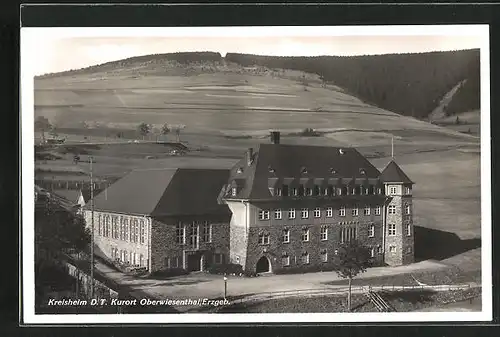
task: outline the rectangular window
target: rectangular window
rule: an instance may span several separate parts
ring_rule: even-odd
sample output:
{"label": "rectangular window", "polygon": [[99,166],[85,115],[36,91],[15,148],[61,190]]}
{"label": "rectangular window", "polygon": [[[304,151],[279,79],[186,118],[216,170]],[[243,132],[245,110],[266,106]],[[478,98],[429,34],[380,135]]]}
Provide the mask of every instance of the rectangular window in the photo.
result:
{"label": "rectangular window", "polygon": [[121,216],[120,221],[120,229],[119,238],[120,240],[124,240],[124,220]]}
{"label": "rectangular window", "polygon": [[139,257],[139,265],[140,267],[144,267],[145,266],[144,263],[144,258],[143,254],[140,254]]}
{"label": "rectangular window", "polygon": [[296,212],[294,208],[290,208],[292,209],[289,209],[288,214],[288,218],[291,219],[295,219],[296,217]]}
{"label": "rectangular window", "polygon": [[410,193],[411,195],[411,188],[409,187],[405,187],[405,194],[409,195]]}
{"label": "rectangular window", "polygon": [[269,220],[270,216],[270,214],[269,210],[259,210],[259,220]]}
{"label": "rectangular window", "polygon": [[185,242],[185,231],[184,227],[182,223],[180,223],[176,225],[176,243],[180,244],[184,244]]}
{"label": "rectangular window", "polygon": [[328,196],[329,194],[329,188],[327,187],[328,188],[324,188],[323,192],[324,196]]}
{"label": "rectangular window", "polygon": [[[97,218],[97,227],[98,235],[102,236],[101,218],[101,214],[99,214]],[[91,216],[92,218],[92,215]],[[94,219],[95,221],[95,218]],[[91,220],[92,222],[92,219]]]}
{"label": "rectangular window", "polygon": [[146,240],[146,229],[144,220],[141,219],[140,222],[140,242],[141,244],[145,244]]}
{"label": "rectangular window", "polygon": [[282,219],[282,213],[281,209],[276,209],[274,212],[274,218],[278,220]]}
{"label": "rectangular window", "polygon": [[411,228],[411,224],[407,224],[406,227],[406,234],[407,236],[411,236],[412,232],[411,234],[412,231]]}
{"label": "rectangular window", "polygon": [[128,263],[129,261],[129,256],[127,250],[123,250],[123,262]]}
{"label": "rectangular window", "polygon": [[337,193],[339,196],[342,195],[342,188],[337,188]]}
{"label": "rectangular window", "polygon": [[106,218],[106,237],[110,237],[111,235],[111,219],[109,215]]}
{"label": "rectangular window", "polygon": [[124,219],[124,236],[123,240],[125,241],[129,241],[129,219]]}
{"label": "rectangular window", "polygon": [[198,225],[195,221],[195,223],[189,225],[188,232],[189,241],[188,243],[191,248],[197,249],[198,247]]}
{"label": "rectangular window", "polygon": [[328,207],[326,210],[326,217],[333,217],[333,209],[332,207]]}
{"label": "rectangular window", "polygon": [[114,239],[118,238],[117,237],[117,218],[116,216],[112,216],[111,219],[111,237]]}
{"label": "rectangular window", "polygon": [[357,237],[356,228],[352,227],[345,227],[340,230],[340,239],[341,243],[348,242],[356,239]]}
{"label": "rectangular window", "polygon": [[209,243],[212,242],[212,224],[209,224],[208,221],[205,221],[203,225],[203,242]]}
{"label": "rectangular window", "polygon": [[318,208],[315,208],[314,211],[314,217],[316,218],[320,218],[321,216],[321,210],[318,206]]}
{"label": "rectangular window", "polygon": [[388,208],[388,214],[396,214],[396,206],[394,205],[389,205]]}
{"label": "rectangular window", "polygon": [[328,262],[328,254],[326,249],[324,249],[320,251],[321,258],[321,262],[325,263]]}
{"label": "rectangular window", "polygon": [[302,241],[304,242],[308,242],[309,240],[309,229],[302,229]]}
{"label": "rectangular window", "polygon": [[232,196],[236,196],[237,194],[237,188],[235,187],[233,187],[231,191]]}
{"label": "rectangular window", "polygon": [[270,240],[270,234],[268,233],[260,233],[259,236],[259,244],[264,245],[265,245],[269,244]]}
{"label": "rectangular window", "polygon": [[375,225],[371,224],[369,227],[369,237],[374,237],[375,231]]}
{"label": "rectangular window", "polygon": [[304,252],[301,257],[302,264],[309,264],[309,254],[306,252]]}
{"label": "rectangular window", "polygon": [[390,245],[389,250],[391,253],[395,253],[396,251],[396,246],[391,246]]}
{"label": "rectangular window", "polygon": [[320,233],[320,237],[322,241],[324,241],[328,239],[328,228],[325,224],[324,226],[321,226]]}
{"label": "rectangular window", "polygon": [[397,188],[393,186],[391,186],[390,189],[390,195],[395,195],[397,192]]}
{"label": "rectangular window", "polygon": [[301,218],[303,219],[307,219],[308,217],[308,209],[306,208],[302,208],[301,211]]}
{"label": "rectangular window", "polygon": [[411,206],[408,204],[406,204],[405,207],[405,214],[407,215],[411,214]]}
{"label": "rectangular window", "polygon": [[396,234],[396,224],[388,224],[388,236],[395,236]]}
{"label": "rectangular window", "polygon": [[379,206],[378,205],[375,209],[375,215],[380,215],[381,213],[381,207]]}
{"label": "rectangular window", "polygon": [[371,212],[371,208],[368,206],[367,205],[364,209],[364,214],[365,216],[369,216]]}
{"label": "rectangular window", "polygon": [[278,196],[282,196],[282,189],[278,187],[277,189],[276,187],[276,195]]}
{"label": "rectangular window", "polygon": [[136,243],[140,242],[138,241],[139,239],[139,223],[137,219],[135,219],[134,222],[134,242]]}
{"label": "rectangular window", "polygon": [[341,206],[339,210],[339,216],[344,217],[346,215],[346,211],[345,206]]}
{"label": "rectangular window", "polygon": [[298,196],[298,188],[292,188],[292,195],[294,196]]}
{"label": "rectangular window", "polygon": [[224,262],[224,255],[221,253],[215,253],[214,255],[214,259],[216,264],[223,264]]}
{"label": "rectangular window", "polygon": [[408,246],[406,251],[408,252],[406,253],[412,253],[412,247],[410,246]]}
{"label": "rectangular window", "polygon": [[306,194],[304,195],[308,196],[312,196],[313,194],[313,189],[309,188],[306,188],[305,192]]}
{"label": "rectangular window", "polygon": [[358,216],[358,207],[359,206],[355,205],[352,210],[352,216]]}
{"label": "rectangular window", "polygon": [[375,255],[375,248],[372,247],[370,250],[370,256],[373,258]]}
{"label": "rectangular window", "polygon": [[289,266],[290,264],[290,257],[287,253],[283,253],[282,258],[282,266]]}
{"label": "rectangular window", "polygon": [[290,230],[288,229],[284,229],[283,231],[282,242],[285,243],[289,243],[290,241]]}

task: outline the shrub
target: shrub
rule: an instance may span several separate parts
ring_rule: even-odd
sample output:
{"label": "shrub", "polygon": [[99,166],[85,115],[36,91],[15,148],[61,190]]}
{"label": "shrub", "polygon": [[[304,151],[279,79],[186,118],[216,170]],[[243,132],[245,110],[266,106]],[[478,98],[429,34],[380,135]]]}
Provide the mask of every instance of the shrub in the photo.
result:
{"label": "shrub", "polygon": [[173,268],[166,270],[162,270],[151,273],[150,277],[153,278],[161,278],[179,276],[188,274],[190,273],[186,270],[182,268]]}
{"label": "shrub", "polygon": [[241,274],[245,274],[244,273],[242,266],[238,264],[234,264],[230,263],[231,264],[215,264],[209,267],[207,270],[210,274],[221,274],[219,275],[225,274],[229,274],[227,275],[233,274],[237,275]]}

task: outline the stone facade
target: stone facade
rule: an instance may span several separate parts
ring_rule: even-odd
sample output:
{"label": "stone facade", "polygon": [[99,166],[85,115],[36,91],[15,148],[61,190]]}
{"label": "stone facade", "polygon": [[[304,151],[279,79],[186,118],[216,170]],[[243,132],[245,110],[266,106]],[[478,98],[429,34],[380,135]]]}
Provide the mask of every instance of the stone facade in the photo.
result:
{"label": "stone facade", "polygon": [[[413,250],[414,242],[414,233],[412,217],[413,209],[411,191],[411,186],[404,186],[403,184],[386,184],[386,192],[388,196],[388,200],[386,208],[386,227],[385,252],[384,260],[387,264],[393,266],[412,263],[414,262],[414,254]],[[406,187],[410,188],[409,193],[405,192]],[[407,205],[409,211],[407,215]]]}
{"label": "stone facade", "polygon": [[[250,272],[256,272],[259,259],[263,256],[267,258],[271,266],[271,271],[277,271],[281,269],[318,265],[331,266],[333,255],[342,241],[341,229],[352,228],[355,232],[355,238],[364,245],[373,249],[373,256],[377,264],[383,263],[382,247],[383,239],[382,212],[385,196],[370,195],[357,198],[335,198],[315,200],[288,200],[284,201],[244,203],[227,202],[233,213],[233,217],[231,221],[231,262],[241,264],[244,270]],[[269,219],[259,220],[259,214],[261,210],[269,211]],[[305,207],[308,211],[308,218],[302,218],[301,211]],[[308,232],[308,241],[302,240],[302,234],[307,228]],[[283,242],[284,230],[288,231],[288,242]],[[302,260],[302,256],[307,253],[309,257],[305,264]],[[295,217],[290,218],[289,213],[291,209],[295,210]],[[352,215],[354,206],[358,207],[357,215]],[[339,213],[342,206],[345,210],[344,216]],[[319,207],[319,218],[314,210]],[[289,265],[283,265],[287,260],[289,256]],[[365,207],[370,209],[365,216]],[[321,228],[326,231],[322,237]],[[378,206],[381,213],[375,212]],[[263,235],[269,238],[258,238]]]}
{"label": "stone facade", "polygon": [[[172,269],[184,269],[189,271],[198,270],[204,270],[214,263],[225,263],[229,254],[229,218],[218,216],[202,216],[198,217],[170,217],[153,220],[151,235],[151,252],[152,259],[150,271],[153,272]],[[192,224],[196,228],[194,232],[190,232]],[[208,232],[204,232],[204,225],[207,225]],[[208,238],[203,235],[208,233]],[[192,234],[192,241],[190,234]]]}

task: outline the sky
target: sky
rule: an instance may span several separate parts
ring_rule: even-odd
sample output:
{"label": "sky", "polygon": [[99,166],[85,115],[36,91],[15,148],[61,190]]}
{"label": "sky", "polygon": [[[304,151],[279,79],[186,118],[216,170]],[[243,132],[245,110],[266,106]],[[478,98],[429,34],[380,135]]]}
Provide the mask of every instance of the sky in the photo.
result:
{"label": "sky", "polygon": [[225,36],[214,34],[166,34],[162,36],[158,34],[127,36],[103,33],[98,36],[79,34],[34,34],[29,40],[30,46],[36,55],[31,66],[36,75],[80,68],[135,56],[162,53],[197,51],[208,51],[219,52],[224,56],[226,52],[281,56],[356,55],[366,55],[396,53],[411,53],[481,48],[483,41],[477,34],[457,34],[456,30],[450,35],[450,31],[436,30],[431,34],[426,30],[423,35],[418,32],[406,35],[400,33],[396,35],[384,34],[379,35],[347,34],[339,34],[329,35],[322,32],[303,34],[297,33],[292,29],[284,31],[274,37],[272,26],[267,35],[249,34],[230,34]]}

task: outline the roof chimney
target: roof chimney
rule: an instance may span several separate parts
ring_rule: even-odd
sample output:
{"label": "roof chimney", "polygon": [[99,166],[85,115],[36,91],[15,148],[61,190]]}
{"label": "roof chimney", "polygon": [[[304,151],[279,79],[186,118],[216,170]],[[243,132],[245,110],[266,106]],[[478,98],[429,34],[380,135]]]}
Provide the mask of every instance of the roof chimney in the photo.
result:
{"label": "roof chimney", "polygon": [[249,167],[252,163],[253,159],[253,148],[248,148],[248,150],[246,154],[247,164]]}
{"label": "roof chimney", "polygon": [[271,137],[271,142],[274,144],[279,144],[280,142],[280,132],[278,131],[271,131],[270,135]]}

